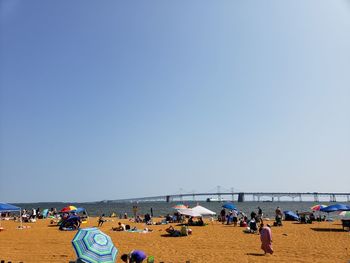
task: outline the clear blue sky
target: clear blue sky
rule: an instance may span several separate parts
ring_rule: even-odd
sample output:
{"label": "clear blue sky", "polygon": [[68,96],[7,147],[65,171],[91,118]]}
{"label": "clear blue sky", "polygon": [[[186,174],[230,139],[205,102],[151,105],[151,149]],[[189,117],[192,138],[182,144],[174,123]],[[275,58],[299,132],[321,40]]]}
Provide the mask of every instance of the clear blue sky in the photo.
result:
{"label": "clear blue sky", "polygon": [[186,191],[211,191],[218,185],[243,191],[349,191],[350,179],[350,2],[345,0],[231,1],[43,1],[0,0],[0,16],[0,200],[9,202],[56,201],[87,201],[175,193],[182,187]]}

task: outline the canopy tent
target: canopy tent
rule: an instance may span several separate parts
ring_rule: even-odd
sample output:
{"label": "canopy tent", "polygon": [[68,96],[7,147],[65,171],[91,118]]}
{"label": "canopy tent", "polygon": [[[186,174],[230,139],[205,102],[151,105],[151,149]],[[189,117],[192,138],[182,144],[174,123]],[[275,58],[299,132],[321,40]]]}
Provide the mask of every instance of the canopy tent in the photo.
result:
{"label": "canopy tent", "polygon": [[21,211],[21,208],[10,204],[4,203],[0,203],[0,212],[10,212]]}
{"label": "canopy tent", "polygon": [[186,216],[195,217],[199,217],[203,216],[198,212],[192,210],[194,209],[188,208],[186,209],[178,209],[177,211],[181,214]]}
{"label": "canopy tent", "polygon": [[216,213],[206,208],[199,205],[198,205],[194,207],[193,206],[192,211],[193,211],[198,213],[202,215],[203,216],[211,216],[216,215]]}
{"label": "canopy tent", "polygon": [[[22,227],[22,217],[21,208],[10,204],[4,203],[0,203],[0,213],[7,212],[19,212],[20,221],[21,229]],[[1,221],[1,216],[0,218],[0,223]]]}

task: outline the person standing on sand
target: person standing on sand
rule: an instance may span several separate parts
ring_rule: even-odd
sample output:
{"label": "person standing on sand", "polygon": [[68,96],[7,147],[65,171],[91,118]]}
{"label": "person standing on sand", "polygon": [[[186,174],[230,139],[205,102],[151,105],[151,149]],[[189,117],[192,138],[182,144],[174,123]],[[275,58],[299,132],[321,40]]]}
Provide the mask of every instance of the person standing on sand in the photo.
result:
{"label": "person standing on sand", "polygon": [[262,210],[259,205],[258,210],[258,215],[260,218],[261,220],[263,216],[263,214]]}
{"label": "person standing on sand", "polygon": [[221,219],[222,224],[224,224],[226,220],[226,210],[223,208],[220,213]]}
{"label": "person standing on sand", "polygon": [[266,256],[266,252],[267,253],[273,254],[272,241],[272,234],[271,229],[269,225],[265,226],[264,225],[262,222],[259,229],[260,235],[261,244],[261,248],[264,252]]}
{"label": "person standing on sand", "polygon": [[98,222],[98,227],[102,227],[103,224],[106,220],[104,218],[105,215],[103,214],[99,217]]}

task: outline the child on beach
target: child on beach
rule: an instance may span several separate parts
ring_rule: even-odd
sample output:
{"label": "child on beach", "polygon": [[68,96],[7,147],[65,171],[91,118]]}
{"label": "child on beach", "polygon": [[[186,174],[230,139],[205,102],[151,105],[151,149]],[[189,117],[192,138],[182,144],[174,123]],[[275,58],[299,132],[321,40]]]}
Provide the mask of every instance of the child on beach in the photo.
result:
{"label": "child on beach", "polygon": [[102,227],[103,223],[107,220],[104,219],[105,214],[103,214],[99,217],[98,222],[98,227]]}
{"label": "child on beach", "polygon": [[271,229],[269,225],[265,226],[264,225],[262,222],[259,229],[260,235],[261,244],[261,248],[264,252],[266,256],[266,252],[267,253],[273,254],[272,241],[272,234]]}

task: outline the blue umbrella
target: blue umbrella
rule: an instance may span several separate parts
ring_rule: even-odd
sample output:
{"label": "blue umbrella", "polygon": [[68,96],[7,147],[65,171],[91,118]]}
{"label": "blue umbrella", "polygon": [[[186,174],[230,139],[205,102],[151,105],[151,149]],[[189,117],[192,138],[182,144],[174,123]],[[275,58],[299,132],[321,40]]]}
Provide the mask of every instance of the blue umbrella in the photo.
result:
{"label": "blue umbrella", "polygon": [[222,207],[227,209],[230,210],[237,210],[236,206],[232,203],[225,203]]}
{"label": "blue umbrella", "polygon": [[342,204],[333,204],[335,205],[331,205],[324,208],[321,208],[320,211],[330,213],[328,212],[344,211],[350,211],[350,206],[349,206]]}
{"label": "blue umbrella", "polygon": [[92,227],[94,228],[88,228],[80,229],[75,236],[72,241],[73,246],[78,257],[81,261],[89,263],[115,263],[118,251],[114,245],[110,237],[102,232],[98,228]]}

